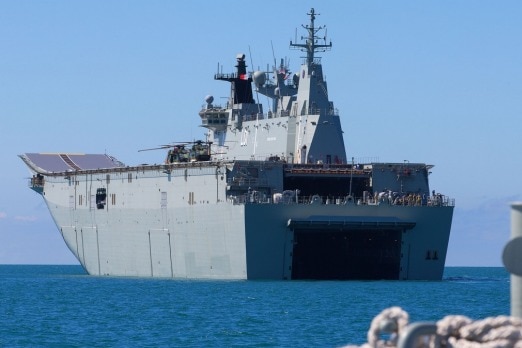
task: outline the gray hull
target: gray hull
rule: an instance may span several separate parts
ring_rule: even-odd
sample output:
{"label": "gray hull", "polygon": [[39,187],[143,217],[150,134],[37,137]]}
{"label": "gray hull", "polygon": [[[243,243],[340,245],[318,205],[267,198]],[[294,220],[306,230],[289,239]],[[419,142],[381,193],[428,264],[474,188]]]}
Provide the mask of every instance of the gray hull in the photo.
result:
{"label": "gray hull", "polygon": [[[115,197],[114,205],[110,200],[103,209],[94,209],[88,204],[69,206],[70,196],[75,195],[74,202],[81,202],[79,196],[93,184],[100,182],[95,176],[84,176],[87,180],[71,186],[61,178],[52,183],[44,196],[54,219],[67,245],[89,274],[99,275],[221,279],[419,279],[435,280],[442,278],[453,210],[452,206],[401,206],[382,203],[372,205],[338,201],[328,202],[298,203],[292,202],[236,203],[218,198],[225,195],[226,186],[214,175],[182,176],[168,178],[159,171],[144,171],[131,182],[114,178],[109,186],[109,197]],[[189,190],[199,186],[199,195],[180,192],[180,185],[186,185]],[[133,199],[139,194],[140,200]]]}

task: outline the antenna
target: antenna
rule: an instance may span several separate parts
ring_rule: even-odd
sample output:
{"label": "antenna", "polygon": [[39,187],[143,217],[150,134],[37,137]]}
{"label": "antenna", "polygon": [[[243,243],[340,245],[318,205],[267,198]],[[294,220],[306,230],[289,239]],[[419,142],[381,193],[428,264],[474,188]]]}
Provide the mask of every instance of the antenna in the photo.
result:
{"label": "antenna", "polygon": [[276,58],[275,55],[274,50],[273,43],[271,40],[271,45],[272,51],[274,62],[274,68],[278,67],[277,66]]}
{"label": "antenna", "polygon": [[[258,91],[256,87],[255,91],[256,95],[256,99],[258,106],[258,115],[260,112],[259,94]],[[254,66],[253,64],[253,60],[252,56],[251,49],[250,45],[248,46],[252,70]]]}
{"label": "antenna", "polygon": [[252,68],[253,66],[253,60],[251,50],[250,44],[248,47],[250,58]]}
{"label": "antenna", "polygon": [[[314,63],[314,56],[315,52],[323,52],[331,50],[332,45],[331,41],[327,45],[326,40],[327,36],[326,33],[326,26],[322,26],[316,27],[314,22],[317,15],[315,11],[313,7],[308,14],[310,17],[310,25],[301,25],[308,33],[308,37],[301,37],[301,40],[305,40],[305,42],[298,44],[296,39],[296,43],[290,42],[290,48],[300,50],[307,53],[306,59],[306,63],[310,66]],[[325,31],[324,37],[320,37],[316,34],[321,30]],[[319,43],[321,41],[324,43]]]}

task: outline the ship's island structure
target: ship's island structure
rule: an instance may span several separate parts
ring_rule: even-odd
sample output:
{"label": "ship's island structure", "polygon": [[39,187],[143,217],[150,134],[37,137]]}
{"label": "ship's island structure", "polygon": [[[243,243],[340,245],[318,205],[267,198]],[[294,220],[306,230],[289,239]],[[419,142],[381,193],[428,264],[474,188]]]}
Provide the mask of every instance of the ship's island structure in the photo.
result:
{"label": "ship's island structure", "polygon": [[[339,114],[330,100],[320,58],[314,54],[330,50],[332,44],[317,35],[325,28],[315,26],[316,12],[311,8],[304,43],[290,42],[290,47],[304,51],[306,55],[298,72],[292,75],[283,61],[271,71],[248,72],[244,54],[236,56],[236,72],[228,74],[218,73],[213,78],[231,83],[230,96],[225,106],[214,105],[212,96],[205,97],[206,105],[199,113],[201,124],[208,132],[207,140],[168,146],[165,164],[127,166],[107,154],[27,153],[20,156],[32,173],[30,188],[42,195],[68,247],[88,273],[94,275],[217,279],[352,279],[440,280],[443,274],[454,206],[453,199],[430,191],[428,179],[432,166],[422,163],[361,163],[347,159]],[[272,103],[267,113],[254,98],[257,93],[269,97]]]}

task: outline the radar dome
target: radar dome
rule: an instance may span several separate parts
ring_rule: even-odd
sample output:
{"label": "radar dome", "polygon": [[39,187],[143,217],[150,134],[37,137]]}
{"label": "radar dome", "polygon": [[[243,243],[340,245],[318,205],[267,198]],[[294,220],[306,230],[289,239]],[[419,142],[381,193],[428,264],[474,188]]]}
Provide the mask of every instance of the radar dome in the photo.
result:
{"label": "radar dome", "polygon": [[211,104],[212,103],[214,99],[212,95],[207,95],[205,98],[205,102],[208,104]]}
{"label": "radar dome", "polygon": [[263,86],[266,81],[266,75],[264,72],[260,71],[255,71],[253,75],[253,79],[256,86]]}

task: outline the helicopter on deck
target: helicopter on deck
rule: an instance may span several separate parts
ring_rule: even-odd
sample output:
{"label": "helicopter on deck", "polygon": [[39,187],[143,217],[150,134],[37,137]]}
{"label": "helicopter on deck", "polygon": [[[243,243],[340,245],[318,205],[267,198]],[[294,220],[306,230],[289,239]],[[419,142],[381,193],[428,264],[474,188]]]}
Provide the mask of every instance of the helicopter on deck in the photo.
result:
{"label": "helicopter on deck", "polygon": [[208,142],[197,140],[198,141],[182,142],[158,146],[160,147],[139,150],[139,152],[144,151],[148,151],[162,149],[169,149],[165,160],[165,164],[178,163],[196,162],[205,161],[210,161],[211,157],[211,148],[212,142]]}

